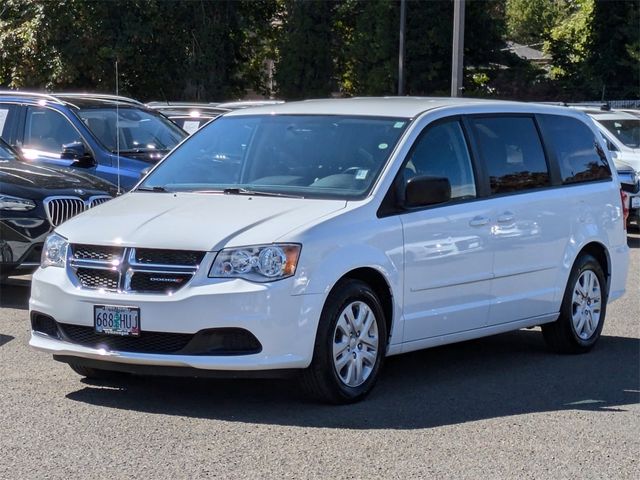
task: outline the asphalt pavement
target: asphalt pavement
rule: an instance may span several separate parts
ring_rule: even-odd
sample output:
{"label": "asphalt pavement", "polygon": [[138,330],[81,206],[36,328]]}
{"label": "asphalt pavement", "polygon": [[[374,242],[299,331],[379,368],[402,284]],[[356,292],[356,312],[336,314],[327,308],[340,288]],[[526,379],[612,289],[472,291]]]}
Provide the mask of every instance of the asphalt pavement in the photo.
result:
{"label": "asphalt pavement", "polygon": [[591,353],[574,357],[548,353],[537,328],[389,358],[376,388],[366,402],[340,407],[314,404],[303,397],[293,382],[282,380],[212,380],[133,377],[113,383],[82,380],[65,365],[27,347],[29,277],[14,279],[0,289],[0,479],[168,478],[187,479],[331,478],[340,479],[381,478],[571,478],[640,479],[640,234],[629,235],[632,253],[626,297],[609,306],[602,339]]}

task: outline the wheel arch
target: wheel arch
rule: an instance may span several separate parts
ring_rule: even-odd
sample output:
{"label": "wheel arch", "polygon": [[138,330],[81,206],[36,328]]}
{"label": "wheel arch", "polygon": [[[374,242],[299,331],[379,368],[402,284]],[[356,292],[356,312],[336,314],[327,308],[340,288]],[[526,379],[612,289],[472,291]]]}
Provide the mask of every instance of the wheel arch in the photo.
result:
{"label": "wheel arch", "polygon": [[595,241],[591,241],[583,246],[578,253],[573,263],[584,254],[588,254],[592,256],[597,260],[604,272],[607,284],[607,293],[610,289],[611,275],[611,262],[610,255],[606,247],[602,243]]}
{"label": "wheel arch", "polygon": [[393,312],[394,308],[394,303],[392,289],[384,275],[376,269],[369,267],[361,267],[352,270],[346,273],[340,278],[336,284],[345,279],[352,279],[359,280],[369,285],[375,292],[381,303],[385,317],[387,346],[390,342],[394,318]]}

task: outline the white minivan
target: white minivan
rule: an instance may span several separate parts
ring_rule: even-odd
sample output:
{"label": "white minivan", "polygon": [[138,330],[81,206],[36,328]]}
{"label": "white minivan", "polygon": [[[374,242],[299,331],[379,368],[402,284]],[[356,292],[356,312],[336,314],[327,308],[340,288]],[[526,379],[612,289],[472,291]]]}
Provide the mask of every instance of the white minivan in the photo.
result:
{"label": "white minivan", "polygon": [[404,97],[312,100],[230,112],[216,119],[175,148],[131,192],[61,224],[45,243],[41,268],[34,274],[30,301],[31,345],[70,365],[79,374],[93,378],[118,373],[177,375],[296,375],[309,393],[326,402],[344,403],[361,399],[372,389],[386,356],[539,325],[552,350],[571,353],[588,352],[601,335],[607,304],[624,294],[629,257],[621,190],[596,127],[584,113],[561,107],[508,102]]}

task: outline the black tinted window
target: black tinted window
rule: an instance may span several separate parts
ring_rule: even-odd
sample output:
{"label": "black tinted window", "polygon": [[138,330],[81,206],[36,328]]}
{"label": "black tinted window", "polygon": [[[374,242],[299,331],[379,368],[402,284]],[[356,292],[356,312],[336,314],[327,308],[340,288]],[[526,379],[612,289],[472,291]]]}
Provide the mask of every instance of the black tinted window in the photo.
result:
{"label": "black tinted window", "polygon": [[556,115],[542,115],[540,118],[545,137],[555,152],[560,169],[563,183],[574,183],[611,178],[611,173],[605,155],[596,141],[594,133],[582,122],[575,118]]}
{"label": "black tinted window", "polygon": [[470,120],[474,126],[478,143],[487,171],[490,181],[491,192],[495,194],[543,187],[550,185],[550,178],[544,154],[535,124],[532,118],[525,117],[497,117],[493,118],[474,118]]}

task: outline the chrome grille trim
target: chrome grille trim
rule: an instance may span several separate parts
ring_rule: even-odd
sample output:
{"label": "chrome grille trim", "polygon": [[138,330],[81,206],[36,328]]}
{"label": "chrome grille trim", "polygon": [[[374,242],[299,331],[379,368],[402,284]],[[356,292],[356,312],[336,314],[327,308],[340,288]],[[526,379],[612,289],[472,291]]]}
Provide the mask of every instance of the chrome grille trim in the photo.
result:
{"label": "chrome grille trim", "polygon": [[43,202],[47,217],[52,226],[56,227],[65,221],[93,207],[110,200],[111,196],[101,195],[89,197],[86,201],[79,197],[69,196],[54,196],[45,198]]}
{"label": "chrome grille trim", "polygon": [[99,205],[104,203],[112,199],[112,197],[104,195],[100,195],[96,196],[92,196],[87,200],[88,204],[88,208],[92,208]]}
{"label": "chrome grille trim", "polygon": [[[130,247],[108,247],[115,252],[112,260],[85,259],[74,256],[74,248],[79,247],[85,250],[90,249],[91,245],[79,244],[72,244],[68,258],[67,267],[69,277],[76,286],[84,289],[101,290],[122,293],[139,293],[168,294],[184,287],[193,277],[199,268],[200,262],[193,265],[183,265],[152,263],[137,263],[136,258],[136,248]],[[117,272],[118,277],[117,288],[109,288],[88,286],[77,274],[81,268],[83,272],[89,269],[99,272]],[[174,283],[170,277],[158,282],[157,288],[166,283],[167,288],[163,288],[140,291],[132,288],[132,281],[135,274],[154,274],[172,276],[190,276],[186,281],[181,280]],[[95,249],[105,249],[105,246],[95,246]],[[202,259],[206,252],[200,252]]]}

